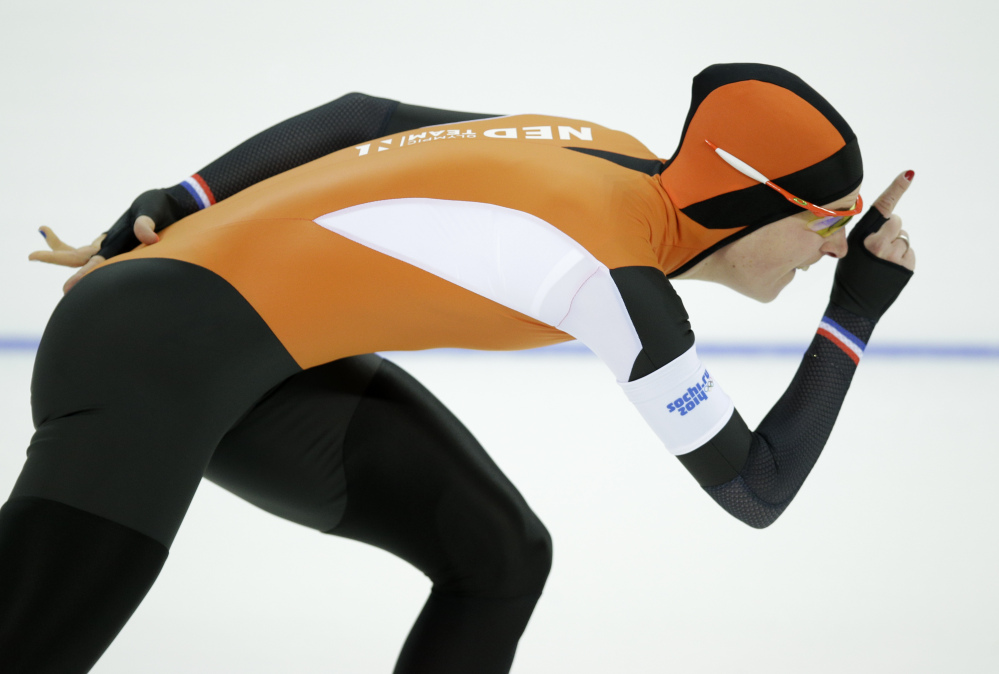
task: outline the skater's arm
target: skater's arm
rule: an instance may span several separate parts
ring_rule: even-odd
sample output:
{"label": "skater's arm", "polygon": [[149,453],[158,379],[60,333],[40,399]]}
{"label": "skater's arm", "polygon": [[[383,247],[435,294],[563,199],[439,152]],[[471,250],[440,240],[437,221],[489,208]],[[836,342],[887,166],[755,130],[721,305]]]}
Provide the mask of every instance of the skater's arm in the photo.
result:
{"label": "skater's arm", "polygon": [[342,149],[392,133],[428,125],[496,116],[419,107],[358,93],[350,93],[324,105],[284,121],[252,137],[173,187],[144,193],[108,232],[99,254],[107,258],[132,249],[139,244],[132,225],[140,215],[149,215],[155,223],[155,231],[159,231],[187,215],[208,207],[268,178]]}
{"label": "skater's arm", "polygon": [[885,217],[909,183],[901,175],[849,236],[851,254],[840,261],[830,303],[819,328],[788,389],[756,429],[751,431],[697,358],[686,314],[665,277],[650,268],[615,269],[615,279],[643,345],[629,380],[622,387],[663,440],[713,499],[734,516],[757,529],[768,526],[784,511],[815,464],[829,436],[863,352],[878,319],[898,296],[914,269],[915,258],[908,244],[898,239],[902,221]]}
{"label": "skater's arm", "polygon": [[66,283],[66,291],[93,267],[111,257],[131,250],[141,243],[150,245],[158,241],[157,233],[184,217],[225,199],[258,182],[336,151],[386,135],[424,126],[492,117],[497,115],[445,110],[416,106],[357,93],[351,93],[324,105],[284,121],[254,136],[172,187],[150,190],[141,194],[108,231],[89,246],[73,248],[59,241],[48,228],[41,228],[52,250],[34,252],[29,259],[69,266],[85,266]]}

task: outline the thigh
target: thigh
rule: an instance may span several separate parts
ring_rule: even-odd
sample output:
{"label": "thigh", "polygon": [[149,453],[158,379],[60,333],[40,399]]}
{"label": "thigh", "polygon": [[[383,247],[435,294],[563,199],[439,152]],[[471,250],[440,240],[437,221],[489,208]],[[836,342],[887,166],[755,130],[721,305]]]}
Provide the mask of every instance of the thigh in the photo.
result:
{"label": "thigh", "polygon": [[216,449],[206,469],[205,477],[247,501],[277,516],[323,532],[333,529],[341,520],[346,506],[347,488],[344,467],[344,438],[353,416],[382,361],[379,356],[369,354],[342,359],[305,370],[287,379],[261,399],[225,436]]}
{"label": "thigh", "polygon": [[71,506],[136,530],[169,547],[217,443],[248,408],[274,385],[301,370],[262,319],[229,283],[206,269],[176,260],[142,259],[107,266],[86,277],[60,302],[47,326],[36,357],[32,383],[32,409],[36,430],[28,450],[28,457],[10,498],[41,497]]}
{"label": "thigh", "polygon": [[348,501],[343,520],[332,533],[382,547],[413,564],[433,580],[435,591],[485,597],[515,596],[523,593],[524,569],[548,569],[552,545],[547,531],[525,500],[468,429],[422,385],[391,362],[385,362],[373,380],[349,427],[345,440],[345,472],[348,485]]}
{"label": "thigh", "polygon": [[[405,559],[432,578],[441,590],[483,591],[486,583],[493,592],[503,592],[493,581],[510,562],[519,563],[535,549],[539,558],[547,556],[551,544],[546,531],[520,494],[463,424],[430,392],[399,367],[372,354],[338,361],[304,371],[286,381],[257,405],[222,441],[207,469],[206,477],[267,511],[318,530],[372,544]],[[476,574],[462,572],[474,567]]]}

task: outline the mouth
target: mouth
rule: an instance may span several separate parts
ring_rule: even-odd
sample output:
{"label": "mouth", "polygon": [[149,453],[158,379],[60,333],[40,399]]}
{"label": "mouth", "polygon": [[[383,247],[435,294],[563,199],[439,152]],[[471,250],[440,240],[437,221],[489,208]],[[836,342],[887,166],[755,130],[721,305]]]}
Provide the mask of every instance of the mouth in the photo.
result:
{"label": "mouth", "polygon": [[810,261],[795,268],[802,271],[807,271],[811,266],[815,264],[823,258],[820,255],[819,257]]}

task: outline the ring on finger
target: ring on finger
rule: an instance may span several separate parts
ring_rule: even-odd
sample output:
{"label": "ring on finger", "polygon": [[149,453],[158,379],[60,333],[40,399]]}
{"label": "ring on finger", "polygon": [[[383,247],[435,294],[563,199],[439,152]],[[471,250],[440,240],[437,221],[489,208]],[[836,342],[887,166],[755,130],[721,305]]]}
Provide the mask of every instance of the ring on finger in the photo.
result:
{"label": "ring on finger", "polygon": [[896,238],[896,240],[900,240],[904,242],[906,246],[906,250],[908,251],[910,247],[909,239],[908,235],[904,232],[900,232]]}

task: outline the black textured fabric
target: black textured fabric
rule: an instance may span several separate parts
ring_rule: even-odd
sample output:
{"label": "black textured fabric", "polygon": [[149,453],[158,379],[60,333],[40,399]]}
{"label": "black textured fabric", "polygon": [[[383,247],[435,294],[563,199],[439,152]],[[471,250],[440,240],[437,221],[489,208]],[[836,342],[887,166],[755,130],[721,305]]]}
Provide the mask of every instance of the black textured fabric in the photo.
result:
{"label": "black textured fabric", "polygon": [[89,671],[135,610],[158,575],[169,553],[160,543],[111,521],[47,499],[19,498],[7,502],[0,510],[0,672],[7,674],[81,674]]}
{"label": "black textured fabric", "polygon": [[[208,184],[217,203],[260,181],[349,146],[382,136],[398,102],[357,93],[351,93],[324,105],[284,121],[254,136],[197,172]],[[140,244],[133,231],[134,222],[141,214],[153,218],[156,231],[161,231],[181,219],[199,210],[199,205],[185,188],[179,184],[168,188],[144,192],[109,230],[98,254],[108,259],[133,249]]]}
{"label": "black textured fabric", "polygon": [[495,599],[444,594],[434,590],[417,620],[400,654],[393,674],[507,674],[512,666],[519,633],[511,630],[511,625],[526,626],[538,599],[537,595],[500,599]]}
{"label": "black textured fabric", "polygon": [[551,564],[551,540],[545,528],[514,487],[468,431],[433,395],[398,367],[372,354],[325,364],[293,376],[263,399],[225,438],[209,464],[206,476],[239,496],[283,518],[387,550],[414,565],[430,578],[435,586],[399,657],[396,674],[507,673],[520,637],[540,595]]}
{"label": "black textured fabric", "polygon": [[[227,284],[202,268],[171,260],[135,260],[99,269],[63,300],[44,336],[33,386],[33,403],[38,429],[11,501],[0,517],[0,626],[24,645],[4,652],[20,664],[0,671],[71,674],[87,671],[114,637],[152,583],[202,474],[268,511],[327,532],[378,546],[415,565],[433,581],[435,587],[400,656],[397,674],[506,673],[550,569],[552,550],[550,535],[514,487],[462,424],[431,394],[400,369],[374,355],[360,356],[301,371]],[[118,357],[102,365],[87,357],[97,345],[108,345]],[[111,289],[119,300],[104,312]],[[157,343],[154,355],[143,346]]]}
{"label": "black textured fabric", "polygon": [[856,136],[843,117],[816,91],[796,75],[784,69],[772,65],[751,63],[733,63],[729,64],[715,64],[706,68],[693,79],[691,103],[681,136],[681,140],[672,158],[676,158],[695,112],[708,95],[717,89],[728,84],[749,80],[767,82],[787,89],[803,99],[822,113],[837,130],[846,142],[854,140]]}
{"label": "black textured fabric", "polygon": [[[350,495],[342,522],[330,532],[384,548],[424,571],[434,581],[436,590],[450,594],[500,599],[540,593],[551,561],[551,541],[546,529],[511,483],[460,421],[422,385],[389,361],[382,364],[353,417],[345,439],[345,468]],[[439,538],[443,549],[428,545],[428,538]],[[474,574],[466,573],[471,567],[480,569]]]}
{"label": "black textured fabric", "polygon": [[677,456],[681,463],[702,487],[713,486],[723,484],[737,477],[745,464],[752,444],[752,433],[737,410],[734,410],[731,418],[722,429],[709,442],[693,451]]}
{"label": "black textured fabric", "polygon": [[[816,334],[789,387],[760,424],[753,436],[748,455],[738,476],[723,484],[705,487],[705,491],[727,511],[750,526],[763,528],[775,521],[794,497],[819,457],[831,432],[856,368],[854,362],[837,346],[824,336]],[[826,315],[867,344],[876,323],[831,304],[826,310]]]}
{"label": "black textured fabric", "polygon": [[381,136],[398,102],[357,93],[350,93],[324,105],[291,118],[256,135],[197,172],[210,187],[218,202],[260,181],[349,146]]}
{"label": "black textured fabric", "polygon": [[144,215],[150,217],[153,221],[157,232],[197,210],[197,203],[182,186],[178,185],[170,188],[150,190],[141,194],[108,231],[97,254],[107,259],[132,250],[140,244],[132,228],[137,218]]}
{"label": "black textured fabric", "polygon": [[354,414],[381,362],[380,357],[368,355],[343,359],[306,370],[287,379],[258,402],[237,425],[228,432],[217,447],[205,472],[205,477],[258,507],[277,516],[320,531],[330,531],[341,521],[347,502],[347,489],[343,455],[344,437]]}
{"label": "black textured fabric", "polygon": [[[411,105],[358,93],[350,93],[329,103],[280,123],[252,137],[199,171],[211,191],[217,203],[258,182],[336,151],[386,135],[425,126],[493,117],[497,115],[444,110]],[[158,232],[200,209],[199,205],[185,188],[179,185],[143,193],[109,230],[98,254],[108,259],[135,248],[139,243],[133,232],[134,220],[142,214],[152,217]]]}
{"label": "black textured fabric", "polygon": [[609,272],[617,287],[643,347],[636,359],[628,381],[634,381],[668,364],[687,351],[694,345],[695,337],[689,323],[688,315],[679,297],[662,271],[654,267],[637,266],[616,268]]}
{"label": "black textured fabric", "polygon": [[386,361],[369,388],[352,421],[345,442],[345,464],[349,494],[344,519],[331,533],[376,545],[412,563],[433,581],[434,589],[402,651],[395,672],[401,674],[432,672],[439,674],[503,674],[508,671],[518,643],[551,568],[552,546],[549,534],[522,497],[464,426],[420,384]]}
{"label": "black textured fabric", "polygon": [[384,129],[377,136],[372,136],[369,140],[384,135],[389,135],[422,127],[456,123],[466,121],[492,118],[498,116],[495,114],[479,113],[445,110],[403,103],[399,103],[392,113]]}
{"label": "black textured fabric", "polygon": [[[668,276],[673,278],[689,270],[715,251],[775,221],[802,212],[802,208],[787,200],[776,191],[764,184],[758,184],[751,187],[720,195],[684,208],[682,212],[707,228],[716,229],[731,229],[733,222],[749,223],[742,228],[703,251]],[[835,184],[835,175],[858,175],[855,182],[845,184],[837,190],[825,191],[821,198],[814,199],[814,203],[831,203],[853,192],[862,182],[861,160],[857,142],[853,140],[842,149],[824,161],[792,174],[775,179],[779,185],[793,194],[808,196],[815,193],[815,185]],[[747,214],[754,214],[753,219],[747,221]]]}
{"label": "black textured fabric", "polygon": [[343,521],[331,533],[379,546],[416,566],[434,582],[434,588],[400,655],[395,674],[467,674],[505,674],[509,669],[518,643],[551,569],[552,539],[522,497],[464,426],[420,384],[386,361],[369,388],[352,421],[345,442],[348,499]]}
{"label": "black textured fabric", "polygon": [[[708,229],[731,229],[733,221],[746,228],[739,233],[743,236],[765,225],[802,212],[802,207],[789,201],[774,189],[761,183],[723,194],[690,205],[682,209],[686,215]],[[860,186],[862,179],[862,161],[857,141],[853,140],[827,159],[799,171],[783,176],[769,176],[779,186],[793,194],[818,204],[832,203],[848,195]],[[735,238],[724,239],[720,245],[730,242]]]}
{"label": "black textured fabric", "polygon": [[248,302],[225,280],[203,267],[171,259],[136,259],[107,265],[91,273],[60,301],[45,330],[36,357],[32,381],[32,408],[35,427],[27,459],[10,497],[29,496],[47,498],[98,515],[145,534],[169,547],[219,440],[262,395],[301,368]]}
{"label": "black textured fabric", "polygon": [[[837,129],[845,145],[829,156],[808,167],[784,176],[768,176],[779,185],[794,194],[817,204],[831,203],[850,193],[861,184],[863,176],[862,156],[855,134],[843,118],[823,97],[797,76],[781,68],[762,64],[735,63],[711,65],[694,78],[690,106],[678,146],[671,159],[666,162],[666,169],[675,160],[686,142],[690,125],[699,108],[714,91],[727,85],[750,80],[770,83],[788,90],[805,101],[820,113]],[[729,236],[694,257],[681,267],[670,272],[672,278],[684,273],[715,251],[765,225],[800,212],[800,207],[792,204],[771,188],[760,183],[746,188],[721,194],[687,206],[682,209],[683,214],[705,228],[716,230],[733,230]],[[702,143],[704,139],[691,139],[691,142]]]}
{"label": "black textured fabric", "polygon": [[864,240],[870,235],[878,231],[887,220],[877,208],[871,207],[852,229],[848,238],[848,254],[838,261],[831,296],[831,302],[855,314],[877,321],[896,300],[914,273],[899,265],[877,257],[864,245]]}

